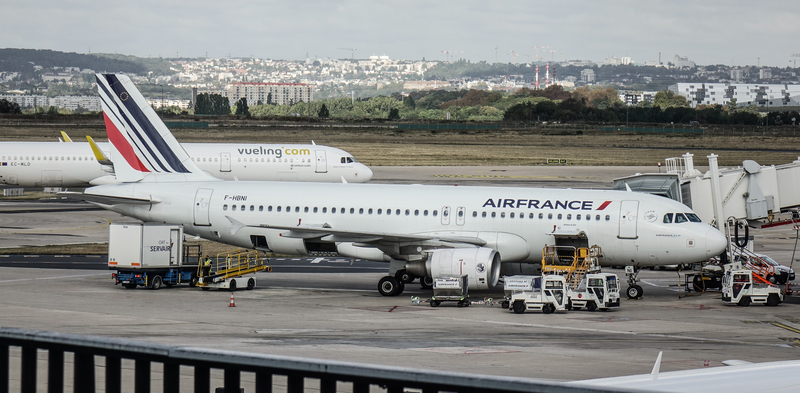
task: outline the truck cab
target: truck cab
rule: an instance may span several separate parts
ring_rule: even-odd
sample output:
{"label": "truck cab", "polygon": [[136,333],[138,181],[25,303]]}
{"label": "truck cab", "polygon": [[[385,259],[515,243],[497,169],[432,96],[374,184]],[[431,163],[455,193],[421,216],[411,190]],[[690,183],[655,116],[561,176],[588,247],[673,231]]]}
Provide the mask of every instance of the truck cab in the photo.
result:
{"label": "truck cab", "polygon": [[743,269],[740,263],[735,263],[725,266],[726,270],[723,277],[722,290],[722,300],[726,302],[735,303],[740,306],[746,307],[753,303],[757,303],[764,304],[768,306],[778,306],[783,300],[783,295],[780,289],[774,285],[754,280],[753,271],[748,269]]}
{"label": "truck cab", "polygon": [[598,309],[606,311],[613,307],[619,307],[620,303],[619,284],[619,280],[617,274],[605,273],[590,273],[585,276],[576,288],[568,288],[567,292],[568,298],[566,309],[580,310],[584,308],[590,311],[594,311]]}
{"label": "truck cab", "polygon": [[541,311],[546,314],[561,310],[566,310],[567,295],[566,294],[567,287],[565,277],[558,275],[546,275],[544,276],[515,276],[507,277],[505,281],[504,287],[508,294],[509,309],[515,313],[521,314],[529,310]]}

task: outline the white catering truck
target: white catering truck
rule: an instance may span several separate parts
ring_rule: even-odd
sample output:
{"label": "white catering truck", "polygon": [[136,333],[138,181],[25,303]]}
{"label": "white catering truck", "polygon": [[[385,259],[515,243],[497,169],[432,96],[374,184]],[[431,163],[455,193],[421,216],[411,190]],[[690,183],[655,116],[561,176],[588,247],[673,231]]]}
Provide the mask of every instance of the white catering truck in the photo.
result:
{"label": "white catering truck", "polygon": [[565,310],[567,300],[566,289],[566,281],[564,277],[560,275],[546,275],[542,276],[510,276],[504,278],[504,290],[508,300],[503,302],[503,306],[507,306],[513,312],[519,314],[523,313],[528,310],[540,310],[544,313],[547,314],[557,311]]}
{"label": "white catering truck", "polygon": [[163,285],[169,286],[181,283],[193,284],[197,280],[193,280],[199,261],[199,247],[196,256],[184,255],[183,238],[183,227],[179,225],[154,224],[150,223],[140,224],[111,224],[109,228],[109,243],[108,268],[117,271],[112,275],[116,284],[120,284],[126,288],[131,289],[141,286],[152,289],[158,289]]}

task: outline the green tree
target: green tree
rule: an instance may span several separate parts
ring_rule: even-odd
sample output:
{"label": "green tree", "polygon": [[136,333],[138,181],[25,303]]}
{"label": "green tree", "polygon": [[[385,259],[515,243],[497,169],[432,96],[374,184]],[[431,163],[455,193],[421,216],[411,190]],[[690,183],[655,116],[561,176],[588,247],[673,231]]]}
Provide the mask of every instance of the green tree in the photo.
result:
{"label": "green tree", "polygon": [[388,119],[391,120],[396,120],[400,118],[399,111],[397,108],[391,108],[389,111]]}
{"label": "green tree", "polygon": [[683,96],[675,94],[672,90],[663,90],[658,92],[657,92],[654,98],[653,106],[658,107],[664,110],[668,108],[688,108],[689,104]]}
{"label": "green tree", "polygon": [[18,103],[10,101],[4,99],[0,99],[0,113],[18,114],[22,113]]}
{"label": "green tree", "polygon": [[248,106],[246,97],[242,97],[236,102],[235,107],[236,105],[235,113],[236,115],[245,116],[249,117],[250,115],[249,107]]}
{"label": "green tree", "polygon": [[318,112],[318,117],[321,118],[326,118],[330,117],[330,113],[326,105],[323,103],[320,108]]}
{"label": "green tree", "polygon": [[415,109],[416,108],[416,104],[412,96],[410,94],[403,99],[403,105],[407,108],[411,109]]}

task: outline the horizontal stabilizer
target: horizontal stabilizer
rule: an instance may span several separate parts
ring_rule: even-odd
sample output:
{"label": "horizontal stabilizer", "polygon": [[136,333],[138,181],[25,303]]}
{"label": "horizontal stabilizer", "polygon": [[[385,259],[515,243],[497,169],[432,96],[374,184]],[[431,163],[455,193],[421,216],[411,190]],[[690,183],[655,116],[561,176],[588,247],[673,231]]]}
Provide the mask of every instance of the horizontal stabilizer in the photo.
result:
{"label": "horizontal stabilizer", "polygon": [[74,192],[61,192],[56,195],[64,196],[73,199],[94,203],[106,205],[124,204],[143,205],[152,204],[161,202],[161,200],[154,198],[144,198],[128,197],[112,196],[92,194],[83,192],[84,193]]}

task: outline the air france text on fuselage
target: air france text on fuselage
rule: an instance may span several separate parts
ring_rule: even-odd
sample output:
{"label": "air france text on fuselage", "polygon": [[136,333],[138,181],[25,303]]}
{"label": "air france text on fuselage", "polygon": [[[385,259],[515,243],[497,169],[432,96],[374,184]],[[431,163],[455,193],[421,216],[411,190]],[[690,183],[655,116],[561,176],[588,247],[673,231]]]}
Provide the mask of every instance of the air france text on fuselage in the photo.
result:
{"label": "air france text on fuselage", "polygon": [[284,155],[289,156],[312,155],[309,149],[288,149],[283,147],[274,149],[270,148],[266,149],[263,147],[259,147],[257,148],[237,148],[239,155],[266,155],[273,156],[276,158],[282,158]]}
{"label": "air france text on fuselage", "polygon": [[593,201],[577,200],[557,200],[553,201],[549,200],[525,199],[501,199],[503,198],[493,199],[489,198],[481,207],[507,208],[549,209],[590,210],[604,210],[612,201],[604,201],[600,206],[595,209],[593,207]]}

